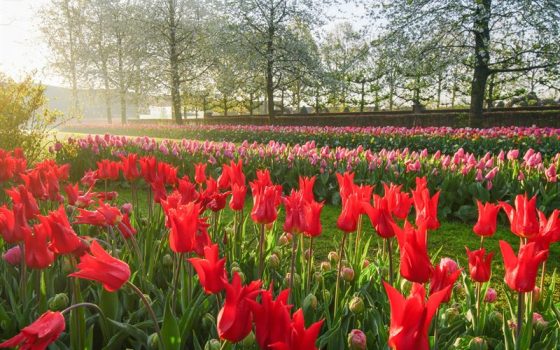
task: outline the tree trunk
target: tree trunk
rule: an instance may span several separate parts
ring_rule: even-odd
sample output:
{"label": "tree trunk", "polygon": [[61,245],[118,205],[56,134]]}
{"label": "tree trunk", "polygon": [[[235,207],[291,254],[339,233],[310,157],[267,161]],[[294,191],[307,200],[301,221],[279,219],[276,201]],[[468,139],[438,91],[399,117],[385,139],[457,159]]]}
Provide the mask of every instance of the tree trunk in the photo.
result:
{"label": "tree trunk", "polygon": [[475,44],[475,66],[471,86],[470,118],[469,123],[471,127],[481,127],[483,124],[483,114],[486,86],[490,71],[488,65],[490,58],[489,50],[490,38],[490,32],[489,25],[491,13],[491,0],[482,0],[476,4],[474,28]]}
{"label": "tree trunk", "polygon": [[281,115],[284,115],[285,113],[284,100],[285,102],[285,91],[283,88],[281,91]]}
{"label": "tree trunk", "polygon": [[[268,111],[269,119],[274,119],[274,80],[273,82],[274,74],[274,45],[273,41],[275,32],[274,24],[269,24],[268,32],[267,49],[266,82],[266,91],[268,107]],[[271,7],[270,11],[271,11],[270,18],[274,18],[274,7]]]}
{"label": "tree trunk", "polygon": [[319,102],[319,88],[316,88],[315,99],[315,114],[319,114],[319,107],[320,109]]}
{"label": "tree trunk", "polygon": [[440,75],[438,75],[438,79],[437,94],[437,108],[439,109],[441,105],[442,83],[443,79],[443,78],[440,73]]}
{"label": "tree trunk", "polygon": [[250,116],[253,116],[254,110],[253,104],[254,102],[254,98],[253,93],[250,93],[249,96],[249,112]]}
{"label": "tree trunk", "polygon": [[492,74],[489,79],[490,79],[488,86],[487,105],[487,110],[490,111],[494,106],[494,98],[495,76],[496,75]]}
{"label": "tree trunk", "polygon": [[181,84],[179,73],[179,55],[177,45],[177,35],[176,10],[174,0],[169,0],[168,4],[169,8],[169,37],[168,41],[169,47],[170,81],[171,90],[172,110],[173,118],[177,124],[183,124],[182,115],[180,86]]}
{"label": "tree trunk", "polygon": [[112,120],[111,99],[111,94],[109,81],[107,67],[106,60],[103,60],[102,71],[103,69],[103,76],[105,92],[106,115],[108,125],[109,124],[112,124]]}
{"label": "tree trunk", "polygon": [[361,83],[361,93],[360,108],[360,112],[362,112],[364,111],[365,103],[365,80],[362,80]]}
{"label": "tree trunk", "polygon": [[117,36],[117,48],[118,68],[119,90],[120,104],[121,124],[124,125],[127,123],[126,106],[126,95],[127,91],[126,87],[124,69],[123,51],[122,44],[122,38],[119,33]]}

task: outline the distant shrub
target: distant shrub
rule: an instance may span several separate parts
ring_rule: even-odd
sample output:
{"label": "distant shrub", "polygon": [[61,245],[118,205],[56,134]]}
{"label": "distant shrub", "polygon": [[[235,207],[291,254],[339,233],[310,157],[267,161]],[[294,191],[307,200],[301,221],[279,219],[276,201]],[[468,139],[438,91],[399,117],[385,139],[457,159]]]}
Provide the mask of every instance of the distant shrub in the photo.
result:
{"label": "distant shrub", "polygon": [[35,83],[32,78],[28,76],[22,82],[17,82],[12,79],[0,74],[0,148],[7,149],[12,149],[19,147],[24,149],[27,157],[30,161],[34,161],[47,149],[50,131],[63,119],[60,113],[49,110],[46,106],[47,100],[44,93],[45,89],[42,85]]}

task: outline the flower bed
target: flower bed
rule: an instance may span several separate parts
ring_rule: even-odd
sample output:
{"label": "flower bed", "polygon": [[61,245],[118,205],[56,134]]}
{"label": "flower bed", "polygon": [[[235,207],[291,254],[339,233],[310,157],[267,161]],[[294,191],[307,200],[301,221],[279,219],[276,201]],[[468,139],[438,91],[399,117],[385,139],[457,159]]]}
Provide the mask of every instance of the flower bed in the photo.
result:
{"label": "flower bed", "polygon": [[117,126],[109,126],[81,125],[68,128],[69,132],[97,133],[104,134],[108,130],[113,134],[133,136],[146,136],[162,138],[225,141],[240,143],[245,141],[263,143],[274,141],[293,145],[314,141],[317,146],[356,148],[360,146],[373,151],[379,151],[383,149],[407,149],[419,151],[426,149],[431,153],[439,151],[445,154],[455,153],[462,147],[464,151],[483,156],[487,152],[498,154],[502,150],[518,149],[522,154],[531,148],[541,153],[545,158],[555,155],[560,148],[560,129],[548,128],[514,127],[499,127],[483,129],[436,127],[415,128],[393,127],[316,127],[233,125],[210,125],[132,124],[125,127]]}
{"label": "flower bed", "polygon": [[[537,210],[537,198],[518,194],[513,202],[478,201],[473,235],[480,236],[480,245],[467,247],[468,267],[461,268],[446,256],[445,246],[437,252],[428,252],[428,237],[440,227],[438,204],[447,200],[445,189],[430,190],[427,178],[418,176],[417,162],[432,159],[433,164],[447,163],[440,155],[385,152],[384,156],[361,150],[318,150],[310,145],[292,148],[279,144],[253,145],[184,141],[179,144],[108,136],[75,140],[56,147],[57,157],[73,163],[48,160],[29,167],[21,151],[0,152],[0,184],[7,194],[0,201],[0,248],[3,254],[0,320],[2,347],[43,348],[53,343],[56,348],[159,349],[379,349],[387,346],[399,350],[428,349],[432,343],[442,349],[489,348],[552,348],[557,345],[560,313],[552,298],[555,294],[554,276],[545,286],[545,266],[550,246],[560,240],[560,210],[547,215]],[[331,251],[325,261],[314,261],[314,243],[323,233],[322,202],[315,196],[321,176],[299,177],[291,190],[276,183],[271,175],[277,162],[301,172],[317,157],[322,174],[333,174],[341,207],[336,224],[340,237],[339,251]],[[469,164],[500,162],[517,171],[541,172],[534,154],[522,161],[513,155],[469,161],[475,156],[459,154],[437,171],[458,174]],[[387,173],[386,163],[399,165],[402,174],[394,179],[412,179],[406,191],[401,182],[377,184],[379,194],[373,194],[374,188],[357,180],[360,161],[377,164],[372,170],[366,164],[363,175],[383,165]],[[520,238],[519,250],[500,240],[500,253],[487,251],[484,244],[494,239],[500,209],[509,217],[511,236]],[[496,304],[496,287],[490,278],[497,265],[503,266],[507,305]],[[131,203],[122,203],[114,185],[119,181],[131,189]],[[356,171],[341,172],[328,161]],[[246,198],[250,193],[253,205],[247,209]],[[207,163],[193,163],[197,157],[206,159]],[[77,173],[81,165],[92,169]],[[496,182],[497,173],[488,181]]]}

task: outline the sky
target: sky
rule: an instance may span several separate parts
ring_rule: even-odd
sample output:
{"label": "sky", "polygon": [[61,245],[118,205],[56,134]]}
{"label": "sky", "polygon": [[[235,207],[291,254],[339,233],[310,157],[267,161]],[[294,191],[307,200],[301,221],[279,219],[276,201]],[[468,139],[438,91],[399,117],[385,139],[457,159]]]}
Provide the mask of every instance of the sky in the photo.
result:
{"label": "sky", "polygon": [[[18,80],[30,73],[34,73],[34,78],[42,83],[52,85],[66,85],[64,81],[54,74],[49,68],[48,61],[49,49],[41,40],[41,33],[38,27],[39,21],[36,15],[37,10],[49,2],[49,0],[0,0],[0,71]],[[356,6],[343,4],[330,7],[327,11],[334,18],[327,26],[331,26],[337,22],[348,20],[357,21],[356,11],[362,11]]]}

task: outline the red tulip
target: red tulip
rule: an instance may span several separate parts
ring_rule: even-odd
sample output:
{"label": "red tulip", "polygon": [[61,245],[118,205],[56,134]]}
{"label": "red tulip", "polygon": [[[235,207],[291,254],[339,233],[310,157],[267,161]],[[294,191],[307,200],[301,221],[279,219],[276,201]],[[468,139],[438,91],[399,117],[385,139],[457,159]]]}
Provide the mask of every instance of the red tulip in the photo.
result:
{"label": "red tulip", "polygon": [[48,199],[54,202],[62,202],[64,198],[61,196],[60,191],[59,177],[57,175],[54,171],[50,171],[44,174],[45,178],[47,187],[47,195]]}
{"label": "red tulip", "polygon": [[241,186],[245,186],[245,176],[242,169],[242,163],[240,159],[237,163],[231,161],[229,165],[224,164],[222,167],[222,172],[218,180],[218,187],[221,189],[226,189],[228,188],[233,189],[233,185]]}
{"label": "red tulip", "polygon": [[255,336],[260,349],[268,349],[271,344],[288,341],[290,332],[291,320],[290,313],[291,305],[287,305],[289,294],[289,290],[284,290],[280,292],[276,300],[273,299],[272,288],[272,283],[270,289],[262,292],[260,303],[255,302],[251,302],[251,308],[254,320],[255,328]]}
{"label": "red tulip", "polygon": [[18,187],[6,190],[6,193],[11,197],[13,204],[22,204],[23,206],[25,218],[28,220],[30,220],[40,213],[38,204],[36,200],[33,196],[27,189],[24,185],[19,185]]}
{"label": "red tulip", "polygon": [[548,220],[543,212],[538,211],[539,219],[539,233],[529,238],[528,242],[536,242],[538,250],[544,250],[549,249],[550,244],[560,241],[560,210],[555,209],[551,214]]}
{"label": "red tulip", "polygon": [[68,204],[74,206],[76,203],[78,199],[79,195],[79,186],[76,182],[76,184],[67,184],[64,188],[65,191],[67,196],[67,200]]}
{"label": "red tulip", "polygon": [[232,192],[232,196],[229,203],[229,207],[233,210],[235,211],[239,211],[243,209],[245,204],[245,201],[247,190],[246,186],[243,185],[241,186],[237,184],[233,184],[231,194]]}
{"label": "red tulip", "polygon": [[29,268],[42,269],[49,267],[53,262],[55,257],[53,252],[48,249],[48,240],[49,236],[48,227],[43,224],[34,225],[33,230],[26,228],[24,230],[24,248],[24,255],[26,264]]}
{"label": "red tulip", "polygon": [[4,240],[8,243],[16,243],[23,240],[23,235],[18,235],[21,231],[15,229],[16,222],[14,212],[8,208],[4,205],[0,207],[0,234]]}
{"label": "red tulip", "polygon": [[374,195],[375,208],[368,203],[364,203],[363,207],[378,235],[384,238],[390,238],[395,236],[394,226],[394,222],[390,209],[389,211],[388,199]]}
{"label": "red tulip", "polygon": [[0,183],[9,181],[14,177],[15,171],[15,163],[13,158],[10,153],[4,150],[0,149]]}
{"label": "red tulip", "polygon": [[539,233],[539,223],[537,219],[536,200],[536,195],[529,200],[526,193],[525,195],[517,195],[515,199],[515,209],[509,204],[502,202],[501,205],[507,215],[510,222],[510,228],[511,232],[520,237],[525,238],[529,238]]}
{"label": "red tulip", "polygon": [[426,239],[427,232],[426,228],[421,226],[417,230],[406,221],[403,230],[395,224],[392,225],[397,237],[400,250],[400,272],[403,277],[411,282],[424,283],[428,281],[432,273],[433,269],[427,250]]}
{"label": "red tulip", "polygon": [[96,175],[97,179],[104,180],[114,180],[112,181],[118,180],[121,167],[121,163],[113,161],[106,159],[104,159],[97,163],[97,168]]}
{"label": "red tulip", "polygon": [[346,233],[356,232],[360,214],[362,211],[361,207],[361,203],[356,193],[348,195],[346,199],[343,204],[341,213],[337,221],[337,227]]}
{"label": "red tulip", "polygon": [[388,203],[388,208],[397,218],[401,219],[405,219],[408,215],[411,207],[413,203],[413,200],[408,193],[401,192],[402,185],[397,186],[393,184],[388,185],[383,183],[384,187],[384,196]]}
{"label": "red tulip", "polygon": [[479,201],[477,199],[478,215],[478,220],[474,227],[473,226],[473,231],[478,235],[484,237],[492,236],[496,231],[496,226],[497,216],[500,209],[500,205],[496,205],[491,203],[485,203],[484,205]]}
{"label": "red tulip", "polygon": [[281,187],[272,185],[263,187],[260,187],[252,183],[253,202],[254,202],[253,208],[251,212],[251,217],[256,223],[265,224],[270,224],[276,220],[278,213],[278,207],[281,201]]}
{"label": "red tulip", "polygon": [[201,195],[201,200],[203,203],[205,208],[209,209],[214,212],[217,212],[225,208],[227,196],[232,192],[220,192],[218,188],[217,183],[212,177],[208,177],[206,181],[207,188]]}
{"label": "red tulip", "polygon": [[308,177],[304,177],[300,176],[299,179],[299,189],[302,193],[305,201],[307,202],[311,202],[315,201],[315,199],[313,190],[316,179],[316,176]]}
{"label": "red tulip", "polygon": [[128,156],[121,156],[121,165],[123,173],[123,177],[130,182],[137,180],[141,176],[140,172],[138,168],[138,155],[134,153],[129,153]]}
{"label": "red tulip", "polygon": [[452,286],[450,285],[443,289],[431,295],[426,303],[424,287],[421,284],[413,283],[411,292],[408,298],[406,298],[390,285],[383,281],[387,293],[391,309],[391,314],[389,335],[389,339],[388,343],[391,348],[401,350],[429,350],[428,330],[433,317],[442,301],[448,293]]}
{"label": "red tulip", "polygon": [[91,189],[96,184],[97,180],[97,176],[95,171],[87,170],[84,175],[80,180],[81,183]]}
{"label": "red tulip", "polygon": [[130,218],[128,213],[124,213],[122,217],[122,220],[117,224],[117,228],[126,240],[127,239],[135,235],[136,235],[137,232],[132,225],[130,221]]}
{"label": "red tulip", "polygon": [[270,349],[281,350],[317,350],[315,344],[323,323],[323,319],[314,323],[306,329],[305,326],[305,321],[302,309],[299,309],[294,313],[291,325],[291,329],[288,334],[288,341],[284,342],[278,342],[270,345]]}
{"label": "red tulip", "polygon": [[149,157],[141,157],[139,161],[142,176],[147,183],[151,183],[156,180],[157,172],[157,160],[156,158],[152,156],[147,156]]}
{"label": "red tulip", "polygon": [[48,194],[47,187],[44,182],[40,172],[35,170],[33,170],[26,174],[21,174],[20,176],[24,183],[26,188],[29,190],[34,197],[40,199],[45,200],[48,198]]}
{"label": "red tulip", "polygon": [[305,205],[304,210],[304,234],[311,237],[315,237],[319,236],[322,232],[321,218],[321,214],[324,204],[321,202],[311,201]]}
{"label": "red tulip", "polygon": [[431,197],[427,185],[426,178],[416,178],[417,185],[416,189],[412,191],[413,199],[416,212],[416,224],[419,225],[421,221],[425,222],[427,229],[434,230],[439,228],[440,224],[437,217],[438,202],[440,193],[439,191]]}
{"label": "red tulip", "polygon": [[206,167],[207,165],[202,163],[198,163],[196,164],[195,165],[195,182],[198,184],[202,184],[206,182],[206,173],[205,175]]}
{"label": "red tulip", "polygon": [[205,218],[200,218],[201,208],[199,203],[192,202],[185,205],[181,205],[176,209],[169,209],[168,218],[171,228],[169,236],[169,245],[172,250],[177,253],[186,253],[195,251],[199,255],[204,255],[204,247],[210,243],[210,240],[207,231],[208,225]]}
{"label": "red tulip", "polygon": [[442,300],[442,303],[446,303],[450,301],[453,286],[461,273],[461,270],[449,271],[446,265],[441,266],[441,264],[435,266],[432,275],[430,279],[430,287],[429,294],[432,295],[437,292],[444,290],[448,291],[447,292]]}
{"label": "red tulip", "polygon": [[87,253],[80,257],[80,261],[77,266],[78,270],[68,276],[101,282],[106,291],[113,292],[121,288],[123,284],[127,282],[131,273],[128,264],[118,259],[113,257],[109,254],[98,244],[96,240],[92,240],[90,247],[91,254]]}
{"label": "red tulip", "polygon": [[204,259],[198,258],[192,258],[188,259],[195,269],[199,278],[200,283],[204,290],[208,294],[214,294],[218,293],[224,289],[224,285],[227,281],[227,276],[224,267],[226,260],[225,258],[219,260],[219,251],[217,243],[204,247]]}
{"label": "red tulip", "polygon": [[32,323],[24,328],[15,336],[0,344],[0,348],[17,347],[22,350],[44,350],[52,343],[56,340],[65,329],[65,320],[63,315],[59,312],[47,311]]}
{"label": "red tulip", "polygon": [[289,196],[282,198],[285,208],[286,214],[286,218],[283,227],[284,232],[288,232],[292,234],[300,233],[304,231],[306,223],[305,222],[305,200],[302,192],[298,191],[292,190]]}
{"label": "red tulip", "polygon": [[177,175],[177,168],[168,163],[164,162],[158,162],[157,167],[157,176],[164,184],[174,186],[176,185],[178,180]]}
{"label": "red tulip", "polygon": [[493,253],[491,252],[485,255],[485,249],[483,248],[471,252],[468,248],[466,248],[468,259],[470,274],[472,280],[481,283],[489,281],[491,276],[491,264],[493,256]]}
{"label": "red tulip", "polygon": [[533,291],[539,266],[548,258],[548,250],[538,250],[536,244],[533,242],[522,246],[519,250],[518,256],[516,256],[510,245],[504,241],[500,241],[500,245],[506,273],[505,280],[508,286],[513,290],[520,292],[529,292]]}
{"label": "red tulip", "polygon": [[102,202],[100,202],[98,208],[94,211],[85,210],[85,209],[78,208],[79,213],[76,217],[75,224],[88,224],[96,226],[113,226],[119,223],[122,219],[122,215],[119,209]]}
{"label": "red tulip", "polygon": [[81,246],[80,240],[71,226],[68,219],[67,215],[63,206],[59,206],[58,210],[50,212],[48,216],[39,216],[41,223],[47,227],[51,241],[49,247],[50,250],[57,254],[67,254],[73,252]]}
{"label": "red tulip", "polygon": [[253,187],[258,188],[263,188],[269,186],[273,186],[273,183],[271,179],[270,171],[267,169],[265,170],[257,170],[256,173],[256,179],[251,183],[251,187],[253,190]]}
{"label": "red tulip", "polygon": [[190,202],[197,201],[199,198],[200,194],[197,192],[195,184],[193,184],[187,176],[182,177],[184,178],[178,180],[178,189],[177,189],[181,196],[181,204],[185,204]]}
{"label": "red tulip", "polygon": [[242,287],[241,277],[235,272],[231,284],[227,283],[224,285],[226,290],[226,296],[224,305],[218,314],[217,321],[217,328],[220,338],[236,343],[242,340],[251,332],[252,324],[252,315],[250,307],[250,302],[255,300],[260,293],[261,281],[252,281],[249,285]]}
{"label": "red tulip", "polygon": [[350,193],[354,193],[356,185],[354,183],[354,172],[345,172],[344,174],[336,173],[337,180],[339,185],[339,191],[343,206]]}
{"label": "red tulip", "polygon": [[158,175],[153,181],[149,183],[151,190],[153,194],[153,202],[158,204],[167,197],[167,191],[165,186],[164,179]]}

